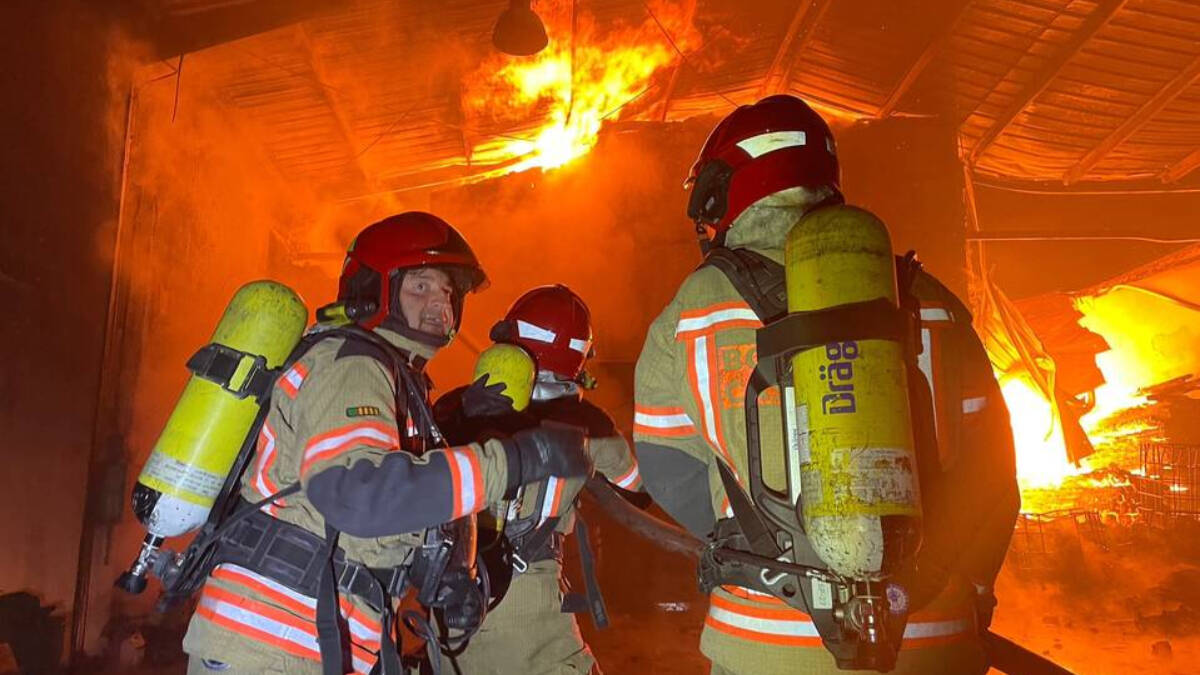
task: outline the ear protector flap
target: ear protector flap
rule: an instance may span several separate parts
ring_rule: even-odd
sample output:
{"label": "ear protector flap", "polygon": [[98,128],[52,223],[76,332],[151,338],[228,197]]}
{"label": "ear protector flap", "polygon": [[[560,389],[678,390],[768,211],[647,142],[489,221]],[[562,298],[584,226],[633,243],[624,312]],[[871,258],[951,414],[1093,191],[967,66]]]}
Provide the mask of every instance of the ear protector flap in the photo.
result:
{"label": "ear protector flap", "polygon": [[512,342],[515,338],[513,322],[511,321],[502,320],[493,325],[489,334],[489,338],[494,342]]}
{"label": "ear protector flap", "polygon": [[715,158],[704,164],[700,169],[694,181],[687,208],[687,216],[695,222],[712,225],[718,223],[724,216],[728,208],[728,195],[730,183],[734,170],[728,163]]}
{"label": "ear protector flap", "polygon": [[380,303],[382,291],[382,275],[365,266],[360,266],[348,283],[346,297],[340,303],[344,308],[345,316],[352,321],[365,320],[370,318],[380,311]]}

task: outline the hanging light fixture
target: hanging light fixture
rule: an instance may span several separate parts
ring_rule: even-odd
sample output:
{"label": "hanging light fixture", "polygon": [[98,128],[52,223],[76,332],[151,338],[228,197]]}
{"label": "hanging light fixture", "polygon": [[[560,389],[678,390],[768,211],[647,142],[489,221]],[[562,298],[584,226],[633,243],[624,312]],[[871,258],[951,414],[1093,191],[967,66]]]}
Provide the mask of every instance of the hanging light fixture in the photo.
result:
{"label": "hanging light fixture", "polygon": [[537,53],[548,45],[548,38],[542,21],[532,9],[530,0],[510,0],[509,7],[499,16],[493,32],[493,44],[501,52],[516,56],[529,56]]}

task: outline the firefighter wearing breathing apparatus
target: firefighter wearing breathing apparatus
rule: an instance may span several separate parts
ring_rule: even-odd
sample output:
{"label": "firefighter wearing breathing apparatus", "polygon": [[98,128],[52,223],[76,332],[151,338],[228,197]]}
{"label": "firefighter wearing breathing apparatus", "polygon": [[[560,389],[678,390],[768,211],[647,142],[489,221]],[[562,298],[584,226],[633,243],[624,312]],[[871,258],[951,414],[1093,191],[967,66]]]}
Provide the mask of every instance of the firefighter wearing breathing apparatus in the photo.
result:
{"label": "firefighter wearing breathing apparatus", "polygon": [[715,673],[766,675],[862,669],[921,675],[982,673],[989,669],[981,638],[995,602],[990,590],[1003,558],[1019,506],[1011,436],[1004,402],[964,305],[910,256],[894,258],[885,226],[868,212],[842,204],[834,140],[826,123],[799,98],[774,95],[733,112],[714,128],[691,171],[688,215],[696,224],[706,258],[650,327],[636,370],[634,441],[647,490],[674,519],[708,542],[700,564],[700,585],[711,594],[701,645]]}
{"label": "firefighter wearing breathing apparatus", "polygon": [[[190,673],[401,673],[408,643],[397,647],[394,611],[405,596],[414,596],[446,628],[470,632],[482,618],[485,602],[474,572],[474,514],[525,484],[554,476],[569,479],[585,478],[591,470],[584,435],[567,429],[535,429],[503,439],[447,447],[433,422],[423,366],[452,338],[461,318],[464,296],[487,282],[471,248],[451,226],[431,214],[410,212],[387,218],[364,229],[350,247],[340,280],[338,302],[317,312],[323,323],[307,332],[283,364],[271,390],[236,496],[238,504],[214,531],[205,528],[202,562],[182,565],[204,585],[184,642]],[[403,610],[407,628],[430,638],[434,634],[422,611]],[[162,576],[167,592],[188,593],[188,583]],[[195,372],[210,375],[201,364],[188,362]]]}
{"label": "firefighter wearing breathing apparatus", "polygon": [[[473,675],[548,675],[560,673],[600,673],[593,654],[584,642],[573,613],[588,610],[599,627],[608,622],[596,582],[586,526],[579,517],[575,501],[585,481],[552,479],[524,486],[513,500],[494,504],[480,516],[480,544],[498,603],[457,660],[461,672]],[[583,398],[581,390],[595,385],[583,366],[594,353],[590,313],[584,301],[564,285],[534,288],[517,299],[490,334],[495,343],[480,356],[474,384],[446,393],[435,406],[436,419],[450,438],[512,433],[548,422],[586,429],[596,470],[636,504],[641,487],[638,465],[626,441],[606,412]],[[564,593],[562,549],[566,535],[577,532],[586,593]]]}

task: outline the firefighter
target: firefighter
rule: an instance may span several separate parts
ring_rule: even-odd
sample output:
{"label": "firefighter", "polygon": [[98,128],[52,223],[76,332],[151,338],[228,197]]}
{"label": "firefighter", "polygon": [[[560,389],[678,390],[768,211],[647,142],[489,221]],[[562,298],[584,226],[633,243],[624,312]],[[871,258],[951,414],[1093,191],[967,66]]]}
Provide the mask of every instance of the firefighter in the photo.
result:
{"label": "firefighter", "polygon": [[[564,539],[574,529],[583,533],[575,502],[583,481],[552,480],[524,487],[518,503],[494,505],[489,514],[481,515],[481,542],[493,582],[504,596],[456,661],[462,673],[477,675],[551,674],[601,672],[571,612],[596,607],[595,588],[589,546],[580,542],[589,594],[564,593],[562,554]],[[533,357],[536,369],[531,403],[521,414],[516,414],[511,401],[502,394],[504,386],[482,377],[470,386],[446,394],[435,407],[440,426],[449,433],[475,437],[484,432],[504,433],[548,421],[586,428],[596,470],[632,502],[645,506],[638,466],[628,444],[606,412],[583,398],[581,389],[593,384],[583,365],[594,354],[590,313],[585,303],[565,285],[535,287],[517,299],[492,332],[493,341],[520,346]],[[485,544],[488,516],[505,535]]]}
{"label": "firefighter", "polygon": [[[702,539],[726,530],[735,515],[722,481],[720,466],[724,462],[739,483],[746,485],[747,439],[744,393],[757,361],[755,330],[776,317],[762,315],[766,306],[784,310],[783,246],[789,230],[808,212],[842,203],[834,139],[825,121],[800,99],[782,94],[737,109],[714,127],[690,173],[688,214],[696,225],[707,260],[684,281],[671,302],[650,326],[636,369],[634,441],[647,491],[677,521]],[[909,289],[920,305],[922,337],[938,341],[920,363],[939,414],[936,429],[918,429],[916,437],[937,440],[920,451],[924,544],[906,581],[912,602],[894,673],[984,673],[988,668],[980,640],[995,603],[991,589],[1003,559],[1019,507],[1012,442],[1005,406],[983,349],[962,303],[930,275],[915,271]],[[748,675],[839,672],[832,654],[826,650],[811,617],[779,597],[716,578],[700,648],[712,663],[712,673]],[[758,398],[764,478],[768,485],[786,485],[779,388],[769,388]]]}
{"label": "firefighter", "polygon": [[[473,528],[448,528],[527,483],[553,476],[580,479],[591,471],[583,434],[567,429],[534,429],[500,440],[446,447],[432,422],[424,365],[450,341],[461,319],[464,295],[486,284],[485,274],[465,240],[447,223],[427,213],[410,212],[387,218],[364,229],[349,248],[339,282],[338,303],[322,310],[353,320],[349,327],[311,330],[275,385],[254,454],[239,489],[252,514],[232,523],[223,536],[184,641],[191,673],[338,673],[399,672],[401,667],[394,644],[392,610],[406,591],[430,579],[430,570],[456,544],[473,537]],[[461,575],[432,578],[456,594],[474,582]],[[481,606],[465,601],[456,608],[468,614]]]}

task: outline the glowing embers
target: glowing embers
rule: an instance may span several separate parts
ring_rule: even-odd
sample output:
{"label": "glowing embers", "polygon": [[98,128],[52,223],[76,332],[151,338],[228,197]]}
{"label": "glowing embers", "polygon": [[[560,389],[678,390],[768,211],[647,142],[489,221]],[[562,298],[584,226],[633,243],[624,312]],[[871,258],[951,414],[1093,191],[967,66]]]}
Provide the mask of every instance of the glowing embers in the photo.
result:
{"label": "glowing embers", "polygon": [[[537,11],[547,25],[551,43],[532,58],[493,57],[484,62],[466,86],[466,114],[471,135],[481,139],[471,147],[470,160],[473,165],[497,166],[504,174],[539,167],[545,169],[559,167],[591,150],[604,124],[621,116],[626,106],[642,97],[656,82],[654,75],[680,58],[671,42],[684,52],[699,41],[691,20],[695,2],[651,2],[640,26],[620,25],[600,32],[591,16],[581,12],[572,17],[573,3],[562,0],[538,3]],[[518,126],[535,119],[535,126],[519,136],[488,137],[490,128]]]}

